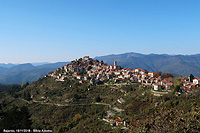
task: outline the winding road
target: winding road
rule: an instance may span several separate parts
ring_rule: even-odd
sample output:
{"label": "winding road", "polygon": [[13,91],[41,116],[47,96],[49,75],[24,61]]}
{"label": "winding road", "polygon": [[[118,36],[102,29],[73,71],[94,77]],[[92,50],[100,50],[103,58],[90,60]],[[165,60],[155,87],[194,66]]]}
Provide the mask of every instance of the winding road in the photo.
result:
{"label": "winding road", "polygon": [[[111,109],[120,113],[125,110],[121,109],[120,109],[116,107],[113,107],[109,104],[105,103],[101,103],[95,102],[97,103],[82,104],[84,103],[76,104],[65,104],[51,103],[45,103],[42,101],[31,100],[33,101],[31,102],[37,103],[49,105],[62,106],[67,106],[65,107],[73,106],[77,106],[92,105],[100,105],[109,106],[110,109],[111,107]],[[21,100],[29,104],[30,104],[30,101],[24,100],[26,99],[18,98]]]}

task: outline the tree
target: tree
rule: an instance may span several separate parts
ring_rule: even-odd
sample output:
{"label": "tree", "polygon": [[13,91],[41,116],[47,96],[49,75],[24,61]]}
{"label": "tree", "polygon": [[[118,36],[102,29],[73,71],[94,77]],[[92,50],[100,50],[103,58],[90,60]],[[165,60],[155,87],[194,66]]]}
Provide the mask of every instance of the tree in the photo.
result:
{"label": "tree", "polygon": [[175,79],[175,83],[174,81],[175,87],[176,85],[181,86],[182,84],[181,79],[177,79],[179,78]]}
{"label": "tree", "polygon": [[25,82],[27,83],[24,85],[28,86],[29,84],[29,82]]}
{"label": "tree", "polygon": [[179,92],[180,90],[180,86],[178,85],[177,84],[174,88],[174,92]]}
{"label": "tree", "polygon": [[162,75],[162,73],[163,72],[159,71],[156,73],[156,77],[158,77]]}
{"label": "tree", "polygon": [[79,98],[80,100],[80,97],[76,92],[73,96],[73,98],[77,101]]}
{"label": "tree", "polygon": [[88,64],[93,65],[93,62],[91,61],[88,62],[90,63]]}
{"label": "tree", "polygon": [[3,95],[3,92],[1,88],[0,89],[0,97],[4,96]]}
{"label": "tree", "polygon": [[[6,90],[7,93],[13,97],[15,97],[15,98],[19,96],[16,93],[23,89],[23,87],[20,86],[18,85],[14,85],[9,88],[9,89]],[[23,86],[23,85],[22,85]],[[25,87],[24,88],[25,88]]]}
{"label": "tree", "polygon": [[169,77],[173,78],[173,75],[170,73],[164,73],[162,76],[163,80],[165,78],[171,78]]}
{"label": "tree", "polygon": [[92,68],[90,65],[87,69],[87,70],[91,70]]}
{"label": "tree", "polygon": [[96,103],[97,102],[101,102],[102,99],[98,96],[95,98]]}
{"label": "tree", "polygon": [[73,121],[77,121],[81,119],[82,117],[82,115],[78,113],[79,114],[77,114],[73,117]]}
{"label": "tree", "polygon": [[57,94],[57,96],[62,96],[62,93],[60,89]]}
{"label": "tree", "polygon": [[29,101],[30,99],[31,101],[31,96],[29,91],[24,91],[22,95],[22,99],[23,97],[24,99]]}
{"label": "tree", "polygon": [[19,108],[15,106],[13,108],[6,112],[4,112],[4,114],[1,120],[0,121],[0,130],[2,131],[4,129],[30,129],[32,124],[32,121],[30,119],[31,115],[29,113],[28,108],[24,106]]}

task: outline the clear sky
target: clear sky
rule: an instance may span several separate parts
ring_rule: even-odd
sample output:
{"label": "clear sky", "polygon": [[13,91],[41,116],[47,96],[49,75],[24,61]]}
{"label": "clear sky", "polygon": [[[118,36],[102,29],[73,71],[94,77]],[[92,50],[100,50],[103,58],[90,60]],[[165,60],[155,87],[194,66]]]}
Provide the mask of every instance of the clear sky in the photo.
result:
{"label": "clear sky", "polygon": [[92,57],[111,54],[118,54],[128,52],[134,52],[146,54],[153,53],[164,54],[195,54],[200,53],[200,0],[0,0],[0,62],[5,63],[45,62],[51,62],[68,61],[88,55]]}

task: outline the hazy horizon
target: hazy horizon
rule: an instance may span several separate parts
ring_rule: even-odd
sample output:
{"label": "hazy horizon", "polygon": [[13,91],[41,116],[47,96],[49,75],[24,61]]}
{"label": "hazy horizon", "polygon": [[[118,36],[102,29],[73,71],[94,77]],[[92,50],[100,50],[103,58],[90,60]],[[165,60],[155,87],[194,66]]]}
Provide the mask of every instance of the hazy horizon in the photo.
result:
{"label": "hazy horizon", "polygon": [[115,53],[117,54],[112,53],[104,55],[95,56],[93,57],[89,55],[84,55],[80,57],[75,58],[70,60],[62,61],[48,62],[49,61],[37,62],[28,62],[14,63],[10,62],[8,63],[0,62],[0,64],[13,64],[17,65],[22,64],[26,64],[30,63],[35,66],[45,64],[51,63],[66,62],[71,62],[73,60],[80,59],[78,58],[83,58],[85,56],[90,56],[90,58],[100,57],[102,56],[117,55],[131,53],[141,54],[146,55],[154,54],[159,55],[171,55],[169,56],[183,55],[187,56],[188,55],[196,55],[200,54],[200,53],[192,54],[174,54],[160,53],[148,53],[144,54],[146,53],[132,52],[127,52],[123,53]]}

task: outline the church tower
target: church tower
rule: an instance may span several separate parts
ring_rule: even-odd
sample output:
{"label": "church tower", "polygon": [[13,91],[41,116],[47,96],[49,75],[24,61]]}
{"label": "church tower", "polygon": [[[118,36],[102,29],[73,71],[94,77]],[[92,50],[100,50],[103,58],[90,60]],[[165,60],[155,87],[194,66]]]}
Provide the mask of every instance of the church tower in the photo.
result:
{"label": "church tower", "polygon": [[114,61],[114,65],[117,65],[117,63],[118,62]]}

